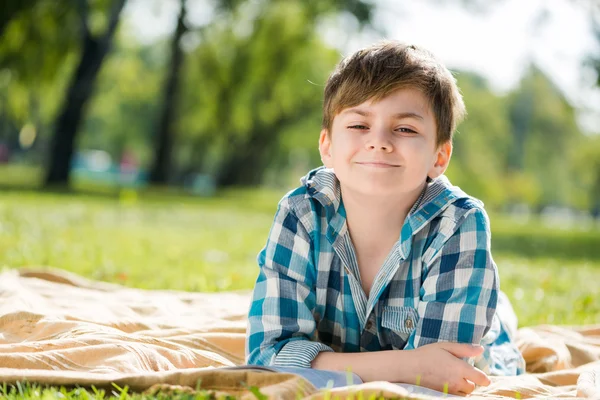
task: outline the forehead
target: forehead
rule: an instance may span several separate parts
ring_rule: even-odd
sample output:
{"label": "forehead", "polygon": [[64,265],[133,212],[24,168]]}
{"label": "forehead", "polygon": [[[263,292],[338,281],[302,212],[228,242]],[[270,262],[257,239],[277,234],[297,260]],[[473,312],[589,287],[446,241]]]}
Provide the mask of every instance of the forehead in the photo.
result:
{"label": "forehead", "polygon": [[412,114],[419,119],[427,119],[433,117],[433,111],[429,99],[424,95],[422,91],[415,88],[399,88],[382,97],[374,96],[359,104],[342,108],[337,114],[341,116],[356,115],[361,115],[367,117],[376,114],[388,114],[401,116],[405,114]]}

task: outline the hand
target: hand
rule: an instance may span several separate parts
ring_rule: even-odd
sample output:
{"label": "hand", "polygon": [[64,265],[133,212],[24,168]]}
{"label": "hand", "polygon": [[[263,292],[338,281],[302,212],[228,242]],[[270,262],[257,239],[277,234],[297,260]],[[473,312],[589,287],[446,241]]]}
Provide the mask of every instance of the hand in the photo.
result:
{"label": "hand", "polygon": [[415,368],[411,370],[414,374],[413,381],[408,383],[418,383],[423,386],[439,391],[445,391],[447,386],[447,392],[451,394],[466,396],[475,390],[475,385],[488,386],[490,381],[486,374],[461,359],[478,356],[483,352],[483,347],[466,344],[441,342],[431,344],[412,350]]}

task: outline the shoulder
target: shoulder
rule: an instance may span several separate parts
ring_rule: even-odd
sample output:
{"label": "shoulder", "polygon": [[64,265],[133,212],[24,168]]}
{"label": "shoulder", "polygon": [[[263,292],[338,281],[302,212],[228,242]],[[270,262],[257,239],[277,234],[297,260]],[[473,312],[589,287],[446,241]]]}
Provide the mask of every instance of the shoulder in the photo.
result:
{"label": "shoulder", "polygon": [[483,203],[479,200],[465,193],[457,187],[453,187],[447,191],[442,192],[433,202],[441,205],[441,210],[429,220],[428,228],[424,229],[421,234],[426,236],[423,256],[425,261],[435,260],[437,256],[443,252],[457,254],[477,248],[489,248],[491,237],[489,226],[489,219]]}
{"label": "shoulder", "polygon": [[489,218],[482,202],[476,198],[470,197],[464,197],[458,199],[449,205],[440,216],[449,220],[458,228],[464,224],[475,224],[481,227],[489,228]]}
{"label": "shoulder", "polygon": [[291,190],[282,197],[279,202],[278,207],[281,209],[289,211],[294,213],[299,217],[311,211],[312,202],[307,189],[305,186],[300,186],[296,188]]}
{"label": "shoulder", "polygon": [[[431,194],[428,200],[432,205],[437,205],[440,210],[431,221],[436,225],[444,226],[446,230],[456,230],[465,224],[475,224],[481,228],[487,228],[489,225],[489,219],[482,201],[464,192],[460,187],[452,185],[446,177],[442,177],[433,183],[428,190]],[[426,209],[430,207],[423,207]]]}
{"label": "shoulder", "polygon": [[308,231],[316,228],[317,224],[321,223],[328,224],[338,213],[340,207],[341,199],[339,182],[332,170],[321,167],[311,171],[301,179],[301,186],[290,191],[283,197],[279,203],[279,212],[285,212],[293,214],[297,219],[301,221]]}
{"label": "shoulder", "polygon": [[491,260],[491,235],[488,216],[481,202],[471,198],[460,198],[449,205],[431,224],[428,237],[425,241],[426,245],[423,249],[423,257],[424,265],[430,265],[439,261],[444,267],[454,269],[456,264],[461,260],[470,260],[466,263],[472,268],[483,268],[492,270],[496,267]]}
{"label": "shoulder", "polygon": [[281,221],[285,221],[294,222],[302,226],[305,231],[310,234],[315,228],[315,224],[314,220],[317,214],[316,209],[317,205],[309,194],[305,186],[301,186],[289,191],[279,200],[276,218]]}

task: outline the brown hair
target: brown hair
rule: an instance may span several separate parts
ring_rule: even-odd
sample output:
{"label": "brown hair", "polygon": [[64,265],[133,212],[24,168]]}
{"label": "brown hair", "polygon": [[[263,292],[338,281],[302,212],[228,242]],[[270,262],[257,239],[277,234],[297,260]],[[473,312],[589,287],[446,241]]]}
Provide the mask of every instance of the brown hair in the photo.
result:
{"label": "brown hair", "polygon": [[393,41],[385,41],[358,51],[342,60],[327,81],[324,93],[323,115],[322,128],[327,129],[330,135],[334,117],[344,109],[358,105],[370,99],[378,101],[399,88],[413,88],[419,90],[428,98],[435,118],[437,130],[437,145],[450,141],[457,125],[464,117],[466,113],[464,104],[455,79],[448,69],[428,51],[420,47]]}

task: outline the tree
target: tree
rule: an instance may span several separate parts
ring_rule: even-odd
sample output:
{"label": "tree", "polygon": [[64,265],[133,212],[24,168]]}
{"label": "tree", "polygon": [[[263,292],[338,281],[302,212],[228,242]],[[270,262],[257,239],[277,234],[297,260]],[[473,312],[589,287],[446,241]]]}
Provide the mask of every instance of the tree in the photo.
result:
{"label": "tree", "polygon": [[168,182],[169,174],[172,168],[171,164],[172,150],[175,139],[174,124],[175,115],[179,98],[178,91],[180,73],[183,62],[183,52],[181,48],[181,40],[183,36],[188,29],[185,22],[186,14],[186,0],[180,0],[180,9],[176,27],[172,40],[170,49],[171,57],[169,68],[162,98],[163,103],[155,139],[154,158],[150,174],[150,182],[157,184],[164,184]]}
{"label": "tree", "polygon": [[540,69],[533,65],[525,73],[519,86],[508,97],[509,118],[513,135],[513,151],[509,153],[508,166],[513,171],[530,174],[540,189],[540,207],[547,205],[573,205],[573,198],[576,193],[577,174],[573,167],[576,150],[584,137],[576,122],[574,109],[561,92]]}
{"label": "tree", "polygon": [[164,56],[168,47],[160,43],[149,45],[140,45],[134,36],[128,35],[126,29],[119,29],[115,37],[111,54],[104,63],[97,80],[97,88],[89,104],[85,120],[78,135],[78,148],[87,149],[97,149],[106,151],[115,159],[119,159],[125,150],[135,153],[136,158],[142,165],[149,165],[152,158],[153,145],[152,140],[153,132],[156,128],[156,116],[160,114],[158,100],[161,94],[161,83],[165,61]]}
{"label": "tree", "polygon": [[93,92],[96,79],[106,55],[109,51],[125,0],[114,0],[109,12],[107,26],[103,34],[95,36],[90,29],[88,20],[89,16],[89,6],[86,0],[78,0],[78,9],[80,16],[81,42],[82,49],[80,59],[72,78],[60,112],[56,120],[51,146],[50,158],[45,181],[45,186],[68,186],[71,160],[73,155],[76,136],[84,115],[85,107]]}
{"label": "tree", "polygon": [[33,125],[36,136],[36,157],[43,151],[44,133],[57,109],[56,94],[62,91],[65,72],[69,70],[72,64],[72,56],[77,46],[75,38],[77,32],[73,24],[76,14],[71,1],[63,7],[56,7],[55,1],[43,0],[28,0],[21,2],[10,2],[5,6],[6,14],[2,14],[2,33],[0,40],[0,103],[2,110],[3,130],[8,130],[3,136],[13,136],[26,124]]}
{"label": "tree", "polygon": [[447,174],[453,183],[465,189],[469,193],[484,200],[487,206],[498,207],[507,200],[507,191],[503,184],[503,180],[506,173],[506,154],[511,147],[512,141],[505,98],[493,93],[485,79],[475,74],[463,71],[459,71],[456,75],[461,92],[463,96],[468,114],[466,119],[458,127],[453,139],[454,147],[452,158]]}
{"label": "tree", "polygon": [[6,27],[12,19],[16,17],[20,13],[25,10],[31,7],[35,4],[37,0],[8,0],[2,4],[1,8],[0,17],[0,36],[1,38]]}
{"label": "tree", "polygon": [[[223,22],[203,31],[200,46],[188,55],[185,78],[189,82],[202,82],[202,90],[190,84],[183,89],[182,115],[177,128],[187,134],[182,136],[178,147],[179,151],[193,150],[193,156],[187,154],[188,163],[196,166],[185,169],[201,170],[215,176],[219,186],[250,185],[260,182],[265,169],[279,149],[281,133],[288,127],[298,122],[312,110],[319,109],[322,89],[311,82],[322,82],[337,59],[336,53],[324,46],[310,28],[304,4],[298,1],[275,2],[254,16],[250,16],[242,10],[233,14],[230,21]],[[252,29],[240,31],[240,25]],[[315,119],[317,130],[319,121]]]}

